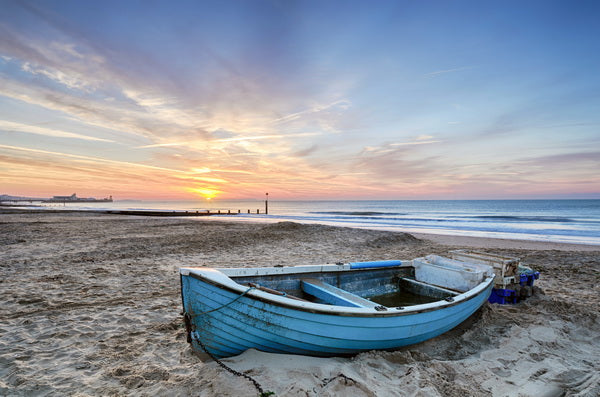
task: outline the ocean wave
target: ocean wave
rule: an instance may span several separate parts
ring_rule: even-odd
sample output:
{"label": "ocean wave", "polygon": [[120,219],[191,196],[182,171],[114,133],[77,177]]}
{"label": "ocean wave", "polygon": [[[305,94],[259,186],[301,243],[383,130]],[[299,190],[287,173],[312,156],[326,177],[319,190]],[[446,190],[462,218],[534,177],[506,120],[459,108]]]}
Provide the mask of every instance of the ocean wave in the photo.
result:
{"label": "ocean wave", "polygon": [[[404,217],[405,213],[356,212],[329,211],[331,212],[306,212],[311,215],[306,218],[318,220],[318,219],[337,220],[341,221],[354,219],[362,221],[366,221],[370,220],[392,222],[406,223],[441,224],[452,224],[463,223],[470,224],[475,223],[486,224],[490,222],[500,224],[505,223],[509,223],[513,224],[531,222],[544,223],[600,224],[600,222],[591,220],[578,220],[562,217],[530,216],[490,216],[486,215],[476,216],[463,216],[459,215],[434,217]],[[399,217],[393,216],[394,215],[399,215]]]}
{"label": "ocean wave", "polygon": [[493,215],[481,215],[479,216],[472,216],[466,218],[479,219],[485,219],[499,221],[513,221],[536,222],[545,222],[562,223],[577,222],[573,219],[562,217],[540,216],[523,216]]}
{"label": "ocean wave", "polygon": [[384,216],[393,215],[408,215],[405,213],[386,212],[364,211],[312,211],[314,212],[307,212],[311,214],[326,215],[335,215],[358,216],[373,216],[380,215]]}

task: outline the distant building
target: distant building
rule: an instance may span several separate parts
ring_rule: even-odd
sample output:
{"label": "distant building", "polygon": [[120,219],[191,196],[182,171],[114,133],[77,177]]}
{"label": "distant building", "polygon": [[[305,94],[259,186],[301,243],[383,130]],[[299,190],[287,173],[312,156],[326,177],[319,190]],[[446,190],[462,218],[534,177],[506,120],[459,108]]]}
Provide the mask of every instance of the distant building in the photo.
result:
{"label": "distant building", "polygon": [[91,197],[87,198],[83,198],[77,197],[76,193],[71,194],[73,195],[67,196],[54,196],[50,199],[41,201],[44,202],[59,202],[63,203],[70,202],[79,202],[77,203],[86,202],[113,202],[112,195],[108,198],[98,199]]}
{"label": "distant building", "polygon": [[52,200],[63,201],[74,201],[78,200],[78,199],[75,192],[70,196],[53,196]]}

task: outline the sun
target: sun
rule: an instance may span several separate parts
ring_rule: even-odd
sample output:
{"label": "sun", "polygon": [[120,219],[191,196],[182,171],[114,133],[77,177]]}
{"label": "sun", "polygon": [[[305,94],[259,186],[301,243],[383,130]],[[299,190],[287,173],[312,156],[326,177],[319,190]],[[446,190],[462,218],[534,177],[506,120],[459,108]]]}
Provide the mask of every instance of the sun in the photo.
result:
{"label": "sun", "polygon": [[212,199],[217,197],[218,194],[222,193],[221,191],[213,188],[187,188],[186,190],[192,193],[194,193],[200,195],[206,199],[208,201],[212,200]]}

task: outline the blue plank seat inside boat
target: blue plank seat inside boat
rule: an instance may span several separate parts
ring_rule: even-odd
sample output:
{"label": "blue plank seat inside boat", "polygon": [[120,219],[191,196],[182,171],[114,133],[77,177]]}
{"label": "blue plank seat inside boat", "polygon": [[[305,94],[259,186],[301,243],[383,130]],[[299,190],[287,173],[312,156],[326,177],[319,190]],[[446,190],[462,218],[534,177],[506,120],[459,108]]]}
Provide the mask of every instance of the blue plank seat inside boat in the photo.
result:
{"label": "blue plank seat inside boat", "polygon": [[378,303],[368,300],[336,287],[332,285],[317,279],[308,278],[301,280],[301,287],[304,292],[317,298],[323,303],[340,306],[368,308],[375,308],[380,306]]}

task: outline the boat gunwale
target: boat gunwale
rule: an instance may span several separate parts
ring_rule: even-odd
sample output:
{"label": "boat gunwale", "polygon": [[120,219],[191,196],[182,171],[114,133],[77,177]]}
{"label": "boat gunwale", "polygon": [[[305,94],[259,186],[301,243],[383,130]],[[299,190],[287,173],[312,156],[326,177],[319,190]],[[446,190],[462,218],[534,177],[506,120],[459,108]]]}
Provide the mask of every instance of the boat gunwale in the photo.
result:
{"label": "boat gunwale", "polygon": [[[406,307],[399,309],[392,307],[387,307],[388,310],[382,311],[365,308],[355,308],[309,302],[303,302],[257,290],[250,290],[245,286],[236,282],[217,268],[181,268],[180,277],[189,276],[198,280],[236,294],[243,294],[246,290],[245,297],[276,306],[299,311],[321,314],[351,317],[393,317],[417,314],[440,310],[462,304],[477,297],[486,291],[494,281],[494,276],[486,277],[483,281],[473,288],[458,295],[452,297],[453,301],[440,300],[428,303]],[[208,270],[218,272],[234,285],[226,285],[201,273]],[[369,271],[374,269],[340,269],[336,271],[347,271],[358,272]],[[321,267],[315,265],[315,272],[319,272],[316,268]],[[403,265],[397,267],[409,267]]]}

